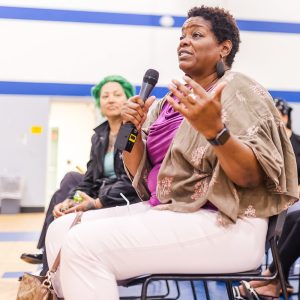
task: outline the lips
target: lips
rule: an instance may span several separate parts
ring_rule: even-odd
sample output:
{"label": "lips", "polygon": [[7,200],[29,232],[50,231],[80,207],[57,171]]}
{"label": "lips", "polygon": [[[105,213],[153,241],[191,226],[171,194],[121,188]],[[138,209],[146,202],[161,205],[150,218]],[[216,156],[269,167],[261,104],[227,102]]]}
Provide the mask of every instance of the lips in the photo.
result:
{"label": "lips", "polygon": [[184,49],[180,49],[178,52],[179,59],[180,58],[181,58],[185,56],[189,56],[193,54],[192,53]]}
{"label": "lips", "polygon": [[117,108],[114,106],[107,106],[106,109],[111,110],[115,110]]}

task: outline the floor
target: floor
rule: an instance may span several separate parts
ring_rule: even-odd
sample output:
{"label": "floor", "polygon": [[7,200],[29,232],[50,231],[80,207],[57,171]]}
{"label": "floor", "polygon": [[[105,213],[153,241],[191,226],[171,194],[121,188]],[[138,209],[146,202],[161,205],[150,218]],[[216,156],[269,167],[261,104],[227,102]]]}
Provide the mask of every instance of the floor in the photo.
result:
{"label": "floor", "polygon": [[36,271],[37,267],[36,265],[31,265],[22,261],[19,257],[23,252],[36,253],[36,243],[43,220],[44,215],[40,213],[36,213],[34,214],[4,215],[0,214],[0,300],[15,300],[18,286],[17,278],[24,272],[32,272]]}
{"label": "floor", "polygon": [[[37,265],[33,265],[23,262],[19,257],[23,252],[36,253],[36,245],[40,230],[43,222],[44,214],[38,213],[33,214],[4,215],[0,214],[0,300],[15,300],[18,287],[18,278],[24,272],[36,272],[38,268]],[[227,298],[223,283],[209,282],[210,300],[226,300]],[[186,300],[193,299],[191,291],[191,287],[189,282],[179,282],[181,293],[180,300]],[[155,282],[150,287],[151,294],[156,295],[161,295],[166,293],[166,286],[165,282]],[[139,287],[132,287],[130,288],[120,288],[120,296],[138,295],[140,291]],[[196,282],[197,299],[206,299],[203,288],[202,282]],[[174,283],[170,282],[170,288],[171,292],[170,297],[176,298],[176,289]],[[290,297],[291,300],[298,300],[298,297]]]}

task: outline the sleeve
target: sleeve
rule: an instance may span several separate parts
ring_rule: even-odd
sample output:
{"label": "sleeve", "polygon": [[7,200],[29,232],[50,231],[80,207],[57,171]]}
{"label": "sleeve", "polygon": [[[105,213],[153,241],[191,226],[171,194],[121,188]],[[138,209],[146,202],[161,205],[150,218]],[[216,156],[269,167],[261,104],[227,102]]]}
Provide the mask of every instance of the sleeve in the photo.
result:
{"label": "sleeve", "polygon": [[132,182],[132,185],[138,194],[140,198],[145,201],[150,199],[150,193],[147,187],[147,181],[148,175],[152,167],[147,155],[146,143],[150,128],[153,123],[158,117],[162,108],[162,107],[166,100],[165,98],[157,102],[156,102],[148,115],[147,119],[144,124],[142,130],[142,139],[145,146],[144,148],[144,152],[136,173],[135,176],[132,176],[124,163],[124,166],[126,173]]}
{"label": "sleeve", "polygon": [[[223,109],[222,114],[223,121],[229,129],[232,135],[250,148],[253,152],[264,173],[264,179],[262,183],[254,189],[243,188],[235,185],[225,174],[218,161],[214,167],[209,187],[207,196],[210,201],[217,206],[224,216],[229,216],[234,222],[237,218],[239,213],[249,216],[263,216],[276,214],[285,209],[297,200],[297,174],[295,158],[292,147],[278,112],[269,93],[261,86],[257,83],[246,78],[237,78],[228,83],[222,94],[222,105]],[[222,202],[217,200],[222,198]]]}
{"label": "sleeve", "polygon": [[268,118],[263,118],[255,125],[251,127],[245,135],[237,137],[246,145],[251,148],[263,170],[265,174],[265,182],[266,188],[269,192],[283,194],[289,196],[295,196],[295,186],[293,178],[297,178],[296,162],[292,147],[286,133],[284,126],[280,120],[276,120],[272,115]]}
{"label": "sleeve", "polygon": [[281,194],[293,198],[297,196],[297,183],[295,179],[297,176],[295,157],[291,144],[279,114],[269,93],[263,87],[253,80],[245,76],[235,74],[236,79],[232,78],[229,82],[222,95],[223,115],[224,122],[233,134],[246,145],[251,148],[265,174],[265,179],[264,184],[268,192]]}
{"label": "sleeve", "polygon": [[72,199],[77,190],[79,190],[91,196],[92,195],[91,192],[93,185],[94,181],[93,176],[93,171],[96,167],[96,163],[94,159],[93,161],[93,149],[94,141],[96,137],[95,133],[92,137],[91,142],[92,144],[90,154],[90,159],[88,163],[87,164],[87,169],[86,173],[85,173],[82,181],[76,187],[72,189],[68,195],[68,199]]}
{"label": "sleeve", "polygon": [[114,182],[105,184],[99,190],[99,198],[104,208],[122,205],[126,205],[128,203],[121,197],[120,193],[123,193],[126,198],[128,199],[131,204],[134,203],[139,202],[140,200],[137,195],[135,190],[132,185],[131,182],[128,177],[124,174],[121,178]]}

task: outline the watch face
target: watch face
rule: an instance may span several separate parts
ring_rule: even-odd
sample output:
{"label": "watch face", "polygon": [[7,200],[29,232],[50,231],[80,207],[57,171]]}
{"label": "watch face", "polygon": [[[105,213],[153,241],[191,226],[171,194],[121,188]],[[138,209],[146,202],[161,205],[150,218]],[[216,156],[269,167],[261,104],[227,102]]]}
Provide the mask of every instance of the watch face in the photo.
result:
{"label": "watch face", "polygon": [[215,146],[224,145],[228,139],[229,139],[230,135],[229,131],[226,126],[222,129],[222,131],[217,134],[216,138],[212,139],[209,139],[208,142]]}
{"label": "watch face", "polygon": [[224,130],[223,132],[219,138],[219,141],[220,145],[224,145],[229,138],[230,136],[228,129],[226,128],[225,132]]}

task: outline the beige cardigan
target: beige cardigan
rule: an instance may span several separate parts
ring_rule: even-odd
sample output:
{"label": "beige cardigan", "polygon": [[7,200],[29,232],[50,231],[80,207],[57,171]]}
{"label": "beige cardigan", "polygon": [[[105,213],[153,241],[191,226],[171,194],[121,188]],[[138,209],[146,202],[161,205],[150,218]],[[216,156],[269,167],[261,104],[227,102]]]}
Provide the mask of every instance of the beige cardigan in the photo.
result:
{"label": "beige cardigan", "polygon": [[[219,222],[224,225],[235,221],[239,217],[245,216],[250,217],[267,217],[277,214],[291,205],[298,199],[297,171],[295,158],[292,147],[286,133],[278,112],[269,93],[255,81],[240,73],[227,71],[220,81],[227,81],[227,85],[223,91],[221,100],[223,108],[222,115],[223,121],[232,134],[252,149],[265,174],[264,182],[256,188],[242,188],[233,183],[226,175],[222,169],[214,152],[213,148],[199,132],[192,128],[188,122],[184,119],[177,131],[163,161],[158,175],[157,196],[162,203],[172,202],[167,209],[183,212],[192,212],[201,208],[208,200],[218,208],[220,215]],[[147,175],[151,167],[146,150],[134,178],[127,172],[132,181],[133,185],[142,200],[148,200],[150,196],[147,187]],[[158,116],[165,101],[164,99],[154,108],[143,129],[143,138],[145,142],[149,128]]]}

